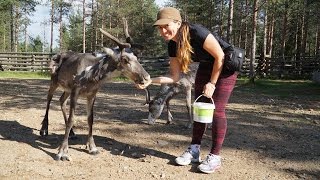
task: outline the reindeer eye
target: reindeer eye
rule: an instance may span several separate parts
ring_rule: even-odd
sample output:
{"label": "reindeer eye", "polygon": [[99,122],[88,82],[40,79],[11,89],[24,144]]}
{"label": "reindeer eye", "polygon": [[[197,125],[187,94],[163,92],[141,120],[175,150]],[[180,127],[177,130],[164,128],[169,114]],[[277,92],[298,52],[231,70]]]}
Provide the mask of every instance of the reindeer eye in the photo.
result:
{"label": "reindeer eye", "polygon": [[127,56],[122,56],[121,58],[121,62],[127,64],[129,64],[129,60]]}

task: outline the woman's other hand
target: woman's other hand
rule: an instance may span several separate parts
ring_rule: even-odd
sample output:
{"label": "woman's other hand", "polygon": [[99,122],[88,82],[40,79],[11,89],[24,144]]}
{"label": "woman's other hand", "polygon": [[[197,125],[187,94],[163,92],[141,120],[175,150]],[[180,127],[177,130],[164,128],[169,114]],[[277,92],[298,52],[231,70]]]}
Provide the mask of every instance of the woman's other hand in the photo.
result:
{"label": "woman's other hand", "polygon": [[204,96],[209,97],[207,98],[212,98],[213,94],[215,90],[216,89],[215,84],[214,84],[210,82],[209,82],[204,86],[203,91]]}

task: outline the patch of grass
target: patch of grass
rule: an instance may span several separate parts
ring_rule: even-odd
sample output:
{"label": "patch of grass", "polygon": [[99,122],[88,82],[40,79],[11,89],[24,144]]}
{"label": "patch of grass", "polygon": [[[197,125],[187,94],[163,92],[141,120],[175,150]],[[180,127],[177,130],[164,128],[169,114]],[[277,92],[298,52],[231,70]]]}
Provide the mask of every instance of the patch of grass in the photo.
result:
{"label": "patch of grass", "polygon": [[120,82],[124,81],[126,82],[127,81],[131,81],[129,79],[123,76],[121,76],[113,78],[113,81],[122,81]]}
{"label": "patch of grass", "polygon": [[[0,78],[5,79],[50,79],[50,74],[47,72],[31,72],[13,71],[0,71]],[[129,79],[123,76],[122,76],[112,79],[115,81],[130,81]]]}
{"label": "patch of grass", "polygon": [[320,101],[320,85],[308,80],[280,80],[260,79],[256,80],[254,84],[250,84],[248,79],[239,79],[237,82],[238,87],[244,92],[251,93],[262,94],[281,97],[284,98],[298,97],[299,98],[310,97],[314,99],[319,99]]}
{"label": "patch of grass", "polygon": [[[47,72],[31,72],[13,71],[0,71],[0,79],[50,79],[50,74]],[[129,79],[123,76],[118,77],[114,78],[113,77],[113,81],[117,81],[124,82],[130,81]]]}
{"label": "patch of grass", "polygon": [[49,73],[45,72],[31,72],[15,71],[0,71],[0,78],[5,78],[22,79],[49,79],[50,77]]}

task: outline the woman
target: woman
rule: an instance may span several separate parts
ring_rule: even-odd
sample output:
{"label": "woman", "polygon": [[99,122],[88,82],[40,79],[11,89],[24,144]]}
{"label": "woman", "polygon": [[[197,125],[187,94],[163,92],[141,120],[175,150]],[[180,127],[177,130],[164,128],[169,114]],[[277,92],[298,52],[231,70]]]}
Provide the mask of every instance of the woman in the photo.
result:
{"label": "woman", "polygon": [[[212,146],[210,152],[206,158],[197,168],[204,173],[212,173],[221,166],[221,158],[219,154],[226,133],[227,123],[225,112],[226,105],[234,87],[237,77],[237,73],[231,72],[223,71],[224,52],[221,45],[230,45],[220,40],[219,42],[209,30],[200,25],[191,24],[182,21],[179,10],[171,7],[164,7],[158,13],[157,20],[154,24],[158,29],[161,35],[168,43],[168,52],[170,59],[170,77],[160,77],[152,78],[152,83],[173,83],[178,81],[180,72],[184,73],[188,72],[188,67],[191,62],[200,62],[195,81],[195,99],[202,94],[205,96],[199,101],[206,101],[211,100],[207,97],[212,97],[216,106],[212,124]],[[190,147],[180,156],[175,159],[177,165],[187,165],[193,162],[200,162],[200,148],[202,137],[206,129],[206,124],[198,122],[194,122],[193,127],[192,139]],[[233,48],[231,47],[223,47],[226,48]]]}

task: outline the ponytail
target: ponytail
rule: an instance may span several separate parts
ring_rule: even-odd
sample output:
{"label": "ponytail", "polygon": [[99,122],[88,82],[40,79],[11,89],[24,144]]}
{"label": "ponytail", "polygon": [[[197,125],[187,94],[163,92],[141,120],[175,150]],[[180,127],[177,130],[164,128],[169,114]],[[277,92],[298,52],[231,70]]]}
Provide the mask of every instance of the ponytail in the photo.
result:
{"label": "ponytail", "polygon": [[192,62],[191,55],[193,52],[190,42],[189,24],[186,22],[182,22],[181,26],[179,29],[177,41],[177,54],[178,60],[181,66],[181,70],[183,73],[187,73],[189,70],[189,66]]}

